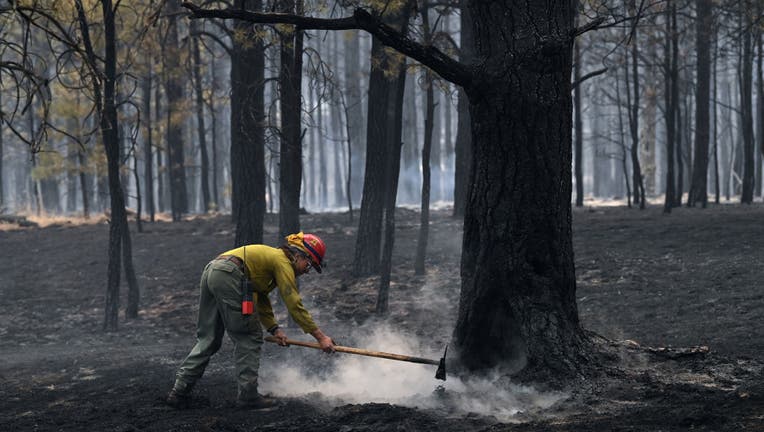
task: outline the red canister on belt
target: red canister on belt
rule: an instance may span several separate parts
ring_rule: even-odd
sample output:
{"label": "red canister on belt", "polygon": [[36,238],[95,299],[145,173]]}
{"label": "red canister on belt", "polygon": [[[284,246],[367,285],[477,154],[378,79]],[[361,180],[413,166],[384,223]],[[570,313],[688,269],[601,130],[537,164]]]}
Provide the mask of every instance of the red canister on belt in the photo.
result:
{"label": "red canister on belt", "polygon": [[248,279],[244,278],[241,283],[242,295],[242,315],[252,315],[254,311],[253,295],[253,291],[251,283]]}

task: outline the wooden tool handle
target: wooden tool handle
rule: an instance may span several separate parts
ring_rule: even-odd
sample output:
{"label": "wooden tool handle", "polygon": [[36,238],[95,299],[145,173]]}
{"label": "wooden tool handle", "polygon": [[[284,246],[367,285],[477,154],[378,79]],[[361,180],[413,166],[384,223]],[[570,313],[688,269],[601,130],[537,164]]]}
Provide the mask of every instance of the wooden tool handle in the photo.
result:
{"label": "wooden tool handle", "polygon": [[[357,348],[335,345],[334,350],[339,352],[388,359],[423,364],[439,365],[440,361],[423,358],[402,355],[390,353],[366,350]],[[319,343],[298,341],[296,340],[287,339],[286,342],[289,345],[293,345],[307,347],[317,349],[322,349]],[[267,342],[278,343],[278,339],[272,336],[268,336],[264,338]]]}

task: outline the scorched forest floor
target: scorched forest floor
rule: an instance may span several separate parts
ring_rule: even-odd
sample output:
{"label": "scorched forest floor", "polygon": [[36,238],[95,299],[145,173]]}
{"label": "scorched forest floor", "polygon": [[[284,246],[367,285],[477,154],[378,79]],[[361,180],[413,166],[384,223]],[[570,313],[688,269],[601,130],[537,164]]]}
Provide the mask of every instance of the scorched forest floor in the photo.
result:
{"label": "scorched forest floor", "polygon": [[[232,246],[234,228],[228,215],[193,217],[179,223],[145,223],[141,234],[131,221],[134,261],[141,290],[140,319],[127,321],[121,313],[119,332],[102,332],[107,256],[108,222],[73,223],[60,218],[42,227],[0,226],[0,430],[129,431],[408,431],[508,430],[513,431],[587,431],[764,430],[764,206],[723,205],[700,209],[680,208],[665,216],[658,205],[643,211],[621,207],[589,207],[574,210],[574,242],[578,284],[577,301],[582,324],[616,349],[621,359],[617,371],[563,390],[510,383],[505,378],[449,376],[445,384],[431,378],[436,368],[337,354],[332,356],[300,347],[281,348],[265,343],[261,368],[261,389],[279,399],[278,408],[263,413],[236,410],[231,345],[227,340],[197,387],[192,409],[176,411],[161,403],[173,383],[175,369],[194,343],[199,274],[208,260]],[[356,240],[357,219],[350,223],[347,213],[302,215],[302,229],[319,234],[328,243],[328,267],[323,275],[309,274],[300,283],[305,302],[321,327],[342,345],[437,358],[449,341],[458,306],[461,223],[450,217],[450,209],[433,211],[426,275],[417,277],[412,270],[419,222],[419,212],[398,208],[389,316],[374,315],[378,278],[353,279],[349,272]],[[267,215],[265,243],[276,245],[277,216]],[[311,339],[290,326],[289,337]],[[287,323],[282,307],[275,306],[282,322]],[[126,286],[121,287],[124,308]]]}

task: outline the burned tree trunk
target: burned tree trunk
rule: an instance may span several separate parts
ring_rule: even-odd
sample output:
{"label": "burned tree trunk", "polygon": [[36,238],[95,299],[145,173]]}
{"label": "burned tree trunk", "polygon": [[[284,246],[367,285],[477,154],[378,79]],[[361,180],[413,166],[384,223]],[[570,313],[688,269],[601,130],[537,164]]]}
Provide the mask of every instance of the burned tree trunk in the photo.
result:
{"label": "burned tree trunk", "polygon": [[[200,183],[202,195],[202,207],[203,212],[209,212],[211,209],[211,201],[209,187],[209,159],[207,150],[205,121],[204,110],[204,101],[202,85],[202,75],[201,71],[202,67],[198,36],[192,36],[193,72],[193,78],[196,107],[197,130],[201,159],[201,168]],[[196,31],[192,21],[192,33]]]}
{"label": "burned tree trunk", "polygon": [[752,40],[753,24],[749,11],[751,3],[744,1],[746,7],[740,11],[745,16],[744,23],[742,45],[742,59],[740,94],[741,124],[743,143],[743,170],[741,203],[748,204],[753,203],[754,182],[755,176],[754,155],[753,119],[752,96],[753,90],[752,86],[753,52]]}
{"label": "burned tree trunk", "polygon": [[[485,370],[500,366],[513,372],[525,368],[529,374],[575,374],[585,366],[586,339],[579,323],[575,297],[576,287],[571,228],[571,74],[573,9],[568,1],[513,4],[507,14],[496,15],[492,2],[471,3],[478,53],[486,60],[469,90],[473,131],[475,179],[471,186],[465,218],[461,269],[462,281],[458,320],[454,335],[461,359],[468,368]],[[510,41],[493,37],[511,30],[515,34],[534,35],[528,38]],[[496,52],[510,54],[519,61],[508,65]],[[544,20],[531,18],[544,15]]]}
{"label": "burned tree trunk", "polygon": [[663,213],[670,213],[675,203],[675,141],[676,134],[675,129],[675,116],[678,97],[678,71],[677,67],[678,55],[676,28],[676,5],[667,5],[666,29],[667,27],[666,52],[664,63],[665,89],[664,94],[665,101],[666,131],[666,151],[667,163],[665,197]]}
{"label": "burned tree trunk", "polygon": [[696,40],[697,62],[696,110],[695,133],[695,143],[691,184],[688,197],[687,205],[692,206],[697,203],[701,204],[704,209],[707,205],[708,199],[707,189],[708,177],[709,128],[710,88],[710,33],[712,29],[712,0],[702,0],[697,2],[697,13]]}
{"label": "burned tree trunk", "polygon": [[[279,80],[281,120],[280,139],[279,174],[279,232],[281,237],[300,231],[299,213],[301,184],[303,175],[302,170],[301,109],[302,63],[303,39],[302,32],[292,29],[282,30],[280,37],[280,59]],[[301,5],[292,0],[281,1],[280,7],[281,11],[287,13],[294,13],[296,8],[301,9]]]}
{"label": "burned tree trunk", "polygon": [[166,80],[165,85],[167,97],[167,121],[166,140],[168,159],[168,170],[170,190],[170,198],[171,212],[173,221],[180,221],[183,214],[188,212],[188,196],[186,186],[185,162],[181,112],[184,105],[184,90],[181,82],[184,72],[181,65],[177,16],[180,9],[176,2],[168,2],[168,34],[165,42]]}
{"label": "burned tree trunk", "polygon": [[[399,74],[395,73],[390,79],[385,70],[395,68],[395,58],[386,52],[383,44],[375,37],[372,42],[372,54],[371,62],[373,66],[370,74],[369,83],[365,172],[357,238],[353,264],[353,275],[358,276],[367,276],[378,272],[380,263],[380,246],[382,242],[382,225],[385,208],[387,189],[394,173],[387,172],[389,154],[394,146],[400,146],[400,133],[396,136],[390,125],[397,112],[394,97],[398,84]],[[403,29],[408,21],[408,10],[397,13],[394,21],[397,27]],[[395,174],[397,183],[397,171]]]}
{"label": "burned tree trunk", "polygon": [[574,51],[575,55],[574,66],[574,80],[577,84],[574,89],[574,98],[575,138],[574,151],[575,155],[574,160],[575,167],[574,169],[576,185],[576,198],[575,205],[579,207],[583,206],[583,172],[582,168],[583,144],[583,128],[581,104],[581,87],[580,83],[581,75],[581,64],[582,58],[580,50],[580,44],[576,41]]}
{"label": "burned tree trunk", "polygon": [[[457,116],[457,131],[455,143],[454,206],[453,217],[464,217],[468,190],[468,186],[470,182],[470,173],[472,152],[471,131],[471,121],[469,115],[469,104],[467,96],[463,88],[459,87],[458,93]],[[473,57],[474,47],[474,38],[472,32],[472,22],[467,0],[460,0],[461,9],[460,24],[460,38],[461,42],[459,56],[462,63],[470,63]]]}
{"label": "burned tree trunk", "polygon": [[[430,160],[433,134],[434,104],[433,76],[431,70],[427,69],[424,72],[424,82],[426,97],[424,123],[424,141],[421,154],[422,178],[420,223],[414,267],[415,274],[422,275],[425,273],[425,261],[429,232],[430,179],[431,175],[430,168]],[[430,30],[428,12],[430,10],[426,9],[422,12],[423,30],[426,43],[430,43]]]}
{"label": "burned tree trunk", "polygon": [[[242,36],[234,38],[233,51],[231,58],[231,148],[230,153],[232,185],[232,213],[236,226],[235,245],[262,243],[265,208],[264,94],[264,49],[262,40],[256,35],[255,27],[243,21],[235,21],[235,31]],[[234,5],[239,8],[259,11],[262,7],[262,1],[237,0]]]}
{"label": "burned tree trunk", "polygon": [[154,181],[153,176],[153,141],[151,114],[151,96],[152,74],[150,57],[147,57],[145,75],[142,80],[142,100],[143,98],[142,111],[144,114],[144,132],[144,177],[145,201],[147,205],[147,211],[151,222],[155,222],[155,212],[153,186]]}

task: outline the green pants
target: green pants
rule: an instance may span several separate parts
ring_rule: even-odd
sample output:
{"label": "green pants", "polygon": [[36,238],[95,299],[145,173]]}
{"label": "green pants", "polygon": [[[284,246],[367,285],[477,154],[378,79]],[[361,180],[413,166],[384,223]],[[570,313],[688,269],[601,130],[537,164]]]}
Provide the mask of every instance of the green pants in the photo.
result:
{"label": "green pants", "polygon": [[178,370],[176,377],[175,390],[186,394],[190,392],[197,380],[201,378],[212,355],[218,351],[222,343],[223,333],[227,332],[234,345],[234,355],[238,387],[238,399],[247,399],[257,395],[257,385],[260,353],[263,340],[262,330],[256,313],[246,316],[242,315],[241,308],[242,293],[240,283],[244,273],[232,262],[223,260],[213,260],[204,269],[200,283],[199,313],[197,327],[197,342]]}

